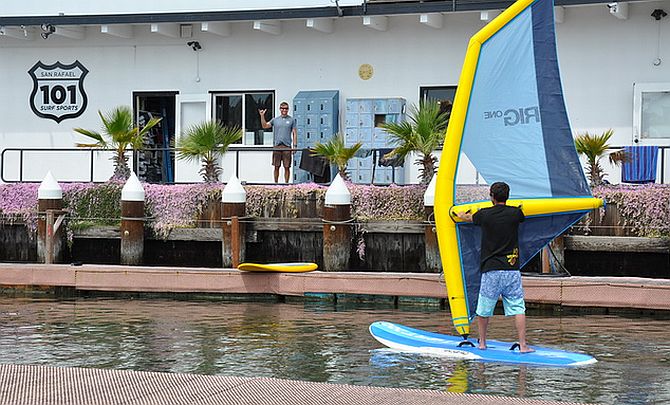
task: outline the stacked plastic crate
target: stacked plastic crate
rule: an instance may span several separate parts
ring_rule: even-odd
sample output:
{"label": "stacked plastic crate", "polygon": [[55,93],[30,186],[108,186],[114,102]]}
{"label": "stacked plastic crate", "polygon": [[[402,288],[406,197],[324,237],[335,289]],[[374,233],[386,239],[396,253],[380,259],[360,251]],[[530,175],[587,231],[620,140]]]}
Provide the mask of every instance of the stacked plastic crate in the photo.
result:
{"label": "stacked plastic crate", "polygon": [[374,164],[372,150],[377,149],[377,161],[386,152],[396,146],[390,142],[389,133],[379,126],[386,122],[399,122],[404,120],[406,101],[402,98],[347,98],[345,112],[345,138],[347,146],[351,146],[359,142],[363,143],[361,157],[351,159],[347,169],[353,182],[364,184],[404,184],[404,167],[387,167],[376,165],[373,170]]}
{"label": "stacked plastic crate", "polygon": [[[339,108],[339,91],[332,90],[324,91],[302,91],[297,93],[293,100],[293,115],[296,120],[297,136],[297,149],[311,149],[317,142],[324,143],[330,140],[339,130],[338,118]],[[299,168],[303,152],[296,152],[293,158],[293,183],[301,183],[313,181],[313,176],[308,172]]]}

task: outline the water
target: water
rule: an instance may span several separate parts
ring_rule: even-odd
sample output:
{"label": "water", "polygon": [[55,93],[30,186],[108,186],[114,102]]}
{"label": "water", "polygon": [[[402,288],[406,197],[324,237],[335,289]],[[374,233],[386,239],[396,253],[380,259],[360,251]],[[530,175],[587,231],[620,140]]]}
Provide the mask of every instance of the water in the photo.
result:
{"label": "water", "polygon": [[[214,301],[90,299],[61,300],[0,297],[0,362],[5,363],[137,370],[251,377],[267,377],[389,387],[424,388],[448,391],[500,395],[538,399],[623,404],[670,403],[670,320],[657,318],[592,315],[529,314],[529,339],[530,343],[590,353],[600,361],[594,365],[576,369],[538,367],[464,361],[394,352],[382,348],[368,333],[367,326],[375,320],[387,320],[429,330],[451,333],[448,312],[425,308],[360,305],[350,306],[308,302],[289,303]],[[496,315],[491,322],[491,338],[511,341],[516,339],[511,320]]]}

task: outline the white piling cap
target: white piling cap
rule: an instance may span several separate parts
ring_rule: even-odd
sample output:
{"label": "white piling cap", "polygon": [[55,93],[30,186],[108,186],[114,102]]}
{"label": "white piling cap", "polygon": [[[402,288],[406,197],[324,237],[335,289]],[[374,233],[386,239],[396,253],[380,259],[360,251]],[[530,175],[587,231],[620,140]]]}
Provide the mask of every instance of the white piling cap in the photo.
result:
{"label": "white piling cap", "polygon": [[122,201],[145,201],[145,191],[139,180],[133,171],[131,175],[122,189],[121,198]]}
{"label": "white piling cap", "polygon": [[432,207],[434,206],[436,186],[436,181],[437,173],[435,173],[432,178],[424,194],[424,206],[428,207]]}
{"label": "white piling cap", "polygon": [[241,184],[238,178],[233,174],[225,186],[222,192],[222,203],[246,203],[246,192],[244,188]]}
{"label": "white piling cap", "polygon": [[344,181],[338,173],[327,190],[325,197],[325,205],[351,205],[351,195]]}
{"label": "white piling cap", "polygon": [[43,200],[55,200],[62,199],[62,189],[57,182],[49,170],[41,183],[38,189],[38,199]]}

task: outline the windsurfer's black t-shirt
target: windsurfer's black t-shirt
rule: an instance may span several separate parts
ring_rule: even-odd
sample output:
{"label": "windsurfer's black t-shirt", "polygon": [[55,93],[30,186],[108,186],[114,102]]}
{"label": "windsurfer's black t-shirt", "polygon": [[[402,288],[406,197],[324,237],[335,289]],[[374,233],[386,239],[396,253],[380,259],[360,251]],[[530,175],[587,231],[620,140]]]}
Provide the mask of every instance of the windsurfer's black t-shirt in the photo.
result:
{"label": "windsurfer's black t-shirt", "polygon": [[485,272],[493,270],[515,270],[519,268],[518,228],[520,223],[524,221],[525,217],[521,209],[515,207],[504,205],[494,205],[493,207],[485,208],[478,211],[473,215],[473,223],[477,225],[481,226],[482,235],[481,240],[481,259],[480,264],[481,272]]}

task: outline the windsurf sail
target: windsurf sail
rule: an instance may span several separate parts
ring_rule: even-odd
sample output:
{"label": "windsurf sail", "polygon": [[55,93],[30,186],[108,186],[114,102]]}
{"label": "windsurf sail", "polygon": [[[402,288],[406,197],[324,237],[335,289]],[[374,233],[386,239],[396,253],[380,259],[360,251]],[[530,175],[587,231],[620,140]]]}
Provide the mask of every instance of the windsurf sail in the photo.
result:
{"label": "windsurf sail", "polygon": [[511,188],[509,205],[521,206],[527,219],[519,228],[520,264],[524,264],[548,243],[577,221],[587,212],[603,205],[603,200],[593,198],[576,152],[564,101],[557,58],[552,0],[519,0],[471,38],[459,81],[437,177],[435,200],[436,227],[453,323],[459,334],[468,336],[470,321],[474,318],[480,279],[480,227],[461,222],[455,217],[454,212],[469,210],[472,214],[482,207],[491,206],[491,201],[457,202],[456,181],[460,157],[463,152],[487,184],[504,180]]}

